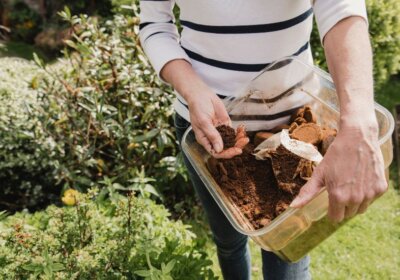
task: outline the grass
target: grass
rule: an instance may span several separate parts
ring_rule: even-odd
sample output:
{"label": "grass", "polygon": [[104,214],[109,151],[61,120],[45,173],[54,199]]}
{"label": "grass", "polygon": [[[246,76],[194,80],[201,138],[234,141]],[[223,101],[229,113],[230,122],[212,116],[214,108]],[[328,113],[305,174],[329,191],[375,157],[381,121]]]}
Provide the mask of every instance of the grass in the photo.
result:
{"label": "grass", "polygon": [[0,58],[3,57],[16,57],[23,58],[29,60],[33,60],[33,53],[37,53],[39,57],[48,62],[51,60],[48,55],[47,55],[41,50],[31,45],[21,42],[8,42],[0,41]]}
{"label": "grass", "polygon": [[334,235],[311,253],[312,261],[312,273],[315,279],[400,279],[400,203],[398,191],[391,187],[388,193],[374,203],[364,215],[358,216],[344,226]]}

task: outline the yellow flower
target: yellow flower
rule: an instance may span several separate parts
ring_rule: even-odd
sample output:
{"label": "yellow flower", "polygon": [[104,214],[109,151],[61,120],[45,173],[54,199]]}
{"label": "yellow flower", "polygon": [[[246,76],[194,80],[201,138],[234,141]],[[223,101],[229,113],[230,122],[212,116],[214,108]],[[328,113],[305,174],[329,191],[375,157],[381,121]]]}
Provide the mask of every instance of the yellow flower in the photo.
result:
{"label": "yellow flower", "polygon": [[76,197],[79,193],[79,192],[73,189],[69,189],[64,192],[64,195],[61,200],[62,200],[63,203],[68,206],[72,206],[76,204]]}
{"label": "yellow flower", "polygon": [[131,150],[136,148],[140,146],[138,143],[135,143],[133,142],[129,144],[127,148],[129,149],[127,150]]}
{"label": "yellow flower", "polygon": [[103,160],[101,159],[97,159],[97,168],[99,172],[102,172],[104,168],[105,164]]}

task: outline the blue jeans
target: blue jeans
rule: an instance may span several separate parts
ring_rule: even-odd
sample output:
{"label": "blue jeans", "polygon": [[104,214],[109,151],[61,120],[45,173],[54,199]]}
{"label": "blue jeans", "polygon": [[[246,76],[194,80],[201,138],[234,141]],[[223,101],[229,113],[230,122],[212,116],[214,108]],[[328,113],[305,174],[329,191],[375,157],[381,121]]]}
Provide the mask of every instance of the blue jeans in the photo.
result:
{"label": "blue jeans", "polygon": [[[251,278],[251,274],[250,255],[246,236],[236,231],[230,223],[210,194],[184,154],[183,155],[185,164],[189,172],[190,179],[201,202],[206,214],[213,236],[217,249],[217,253],[222,273],[225,280],[245,280]],[[296,263],[287,263],[282,260],[271,252],[261,250],[262,256],[262,266],[264,279],[288,280],[292,280],[296,279],[301,280],[310,279],[309,268],[309,258],[308,256]],[[191,124],[177,114],[175,114],[174,122],[176,128],[177,138],[180,144],[183,135],[186,130]]]}

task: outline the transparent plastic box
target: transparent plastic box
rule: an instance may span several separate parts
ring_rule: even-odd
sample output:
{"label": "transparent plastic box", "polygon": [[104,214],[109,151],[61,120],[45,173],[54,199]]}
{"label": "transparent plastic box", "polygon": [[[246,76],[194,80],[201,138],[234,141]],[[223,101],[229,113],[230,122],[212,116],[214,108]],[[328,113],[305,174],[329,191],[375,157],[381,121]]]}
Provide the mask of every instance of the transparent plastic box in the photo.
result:
{"label": "transparent plastic box", "polygon": [[[312,111],[316,114],[320,125],[337,128],[339,117],[339,106],[335,87],[329,74],[314,66],[293,57],[289,57],[276,62],[265,69],[245,87],[236,93],[235,97],[225,101],[234,127],[241,123],[245,125],[248,131],[268,130],[272,128],[262,122],[271,118],[262,114],[269,112],[280,114],[279,113],[285,105],[288,112],[305,104],[311,105]],[[255,230],[251,224],[236,205],[226,196],[208,170],[206,164],[209,154],[196,142],[194,134],[190,126],[182,139],[182,149],[211,194],[235,229],[240,232],[252,238],[259,246],[268,251],[272,251],[282,259],[289,262],[297,262],[311,250],[336,231],[344,223],[334,224],[327,219],[328,195],[326,189],[322,189],[320,193],[306,205],[299,209],[289,208],[263,228]],[[379,126],[379,140],[388,179],[388,169],[393,157],[392,140],[391,136],[394,128],[394,121],[392,115],[382,106],[375,104],[375,111]],[[282,116],[281,118],[274,120],[270,126],[274,126],[288,121],[289,117]]]}

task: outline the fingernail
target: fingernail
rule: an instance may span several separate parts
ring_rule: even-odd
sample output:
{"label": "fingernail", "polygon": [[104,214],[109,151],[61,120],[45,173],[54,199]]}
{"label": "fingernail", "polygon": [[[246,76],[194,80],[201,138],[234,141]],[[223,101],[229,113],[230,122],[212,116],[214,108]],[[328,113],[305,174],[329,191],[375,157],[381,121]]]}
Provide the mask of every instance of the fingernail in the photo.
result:
{"label": "fingernail", "polygon": [[296,208],[297,204],[298,206],[299,199],[295,198],[297,199],[294,199],[290,205],[289,206],[289,207]]}
{"label": "fingernail", "polygon": [[218,153],[222,151],[222,148],[220,144],[218,143],[216,143],[214,147],[216,152]]}

